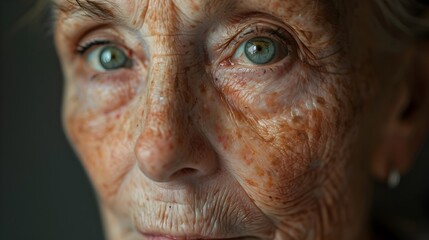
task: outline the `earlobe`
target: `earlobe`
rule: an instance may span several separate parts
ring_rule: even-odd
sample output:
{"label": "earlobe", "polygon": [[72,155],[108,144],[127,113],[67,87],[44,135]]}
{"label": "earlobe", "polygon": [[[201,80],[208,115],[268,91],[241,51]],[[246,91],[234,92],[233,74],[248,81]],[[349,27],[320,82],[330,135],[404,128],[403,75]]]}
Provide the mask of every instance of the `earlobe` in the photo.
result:
{"label": "earlobe", "polygon": [[384,120],[382,124],[381,136],[375,150],[371,164],[373,175],[381,181],[387,182],[391,172],[397,172],[401,175],[405,170],[405,163],[407,148],[407,137],[410,133],[412,124],[410,124],[404,116],[404,114],[409,108],[410,103],[411,105],[409,90],[404,81],[400,83],[400,84],[392,88],[388,95],[387,104],[385,105],[388,109],[385,116],[383,116]]}
{"label": "earlobe", "polygon": [[374,175],[379,179],[386,182],[391,174],[396,171],[401,175],[405,174],[413,165],[416,154],[427,136],[429,127],[429,49],[426,45],[425,51],[420,50],[416,53],[406,78],[402,79],[399,85],[395,87],[394,92],[390,97],[391,109],[385,123],[383,135],[381,138],[381,144],[377,147],[371,167]]}

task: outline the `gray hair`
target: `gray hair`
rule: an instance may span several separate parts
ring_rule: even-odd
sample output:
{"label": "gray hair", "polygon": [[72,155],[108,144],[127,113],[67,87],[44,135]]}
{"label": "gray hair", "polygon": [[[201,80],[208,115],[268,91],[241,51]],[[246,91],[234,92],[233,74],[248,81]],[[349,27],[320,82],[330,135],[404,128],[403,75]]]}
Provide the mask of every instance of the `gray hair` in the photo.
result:
{"label": "gray hair", "polygon": [[375,0],[374,2],[377,6],[377,10],[382,14],[376,14],[384,27],[393,34],[397,35],[398,33],[404,36],[416,39],[429,39],[429,3],[425,2],[422,0]]}

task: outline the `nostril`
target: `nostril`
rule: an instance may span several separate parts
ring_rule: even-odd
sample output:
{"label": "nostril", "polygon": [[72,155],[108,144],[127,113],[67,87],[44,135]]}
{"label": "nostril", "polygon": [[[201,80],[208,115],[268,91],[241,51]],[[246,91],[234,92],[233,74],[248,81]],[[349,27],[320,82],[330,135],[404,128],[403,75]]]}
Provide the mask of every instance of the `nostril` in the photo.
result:
{"label": "nostril", "polygon": [[190,176],[195,175],[198,170],[193,168],[183,168],[175,172],[171,177],[171,179],[186,178],[188,176]]}

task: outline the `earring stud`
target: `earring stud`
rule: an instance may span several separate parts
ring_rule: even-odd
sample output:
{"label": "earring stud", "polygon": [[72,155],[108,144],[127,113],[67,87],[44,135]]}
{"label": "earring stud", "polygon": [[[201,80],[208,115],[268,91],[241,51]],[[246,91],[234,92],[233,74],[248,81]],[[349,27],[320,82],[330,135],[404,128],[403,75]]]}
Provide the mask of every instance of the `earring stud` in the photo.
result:
{"label": "earring stud", "polygon": [[387,181],[387,184],[390,189],[392,189],[398,186],[400,182],[400,179],[401,177],[399,172],[396,168],[389,173]]}

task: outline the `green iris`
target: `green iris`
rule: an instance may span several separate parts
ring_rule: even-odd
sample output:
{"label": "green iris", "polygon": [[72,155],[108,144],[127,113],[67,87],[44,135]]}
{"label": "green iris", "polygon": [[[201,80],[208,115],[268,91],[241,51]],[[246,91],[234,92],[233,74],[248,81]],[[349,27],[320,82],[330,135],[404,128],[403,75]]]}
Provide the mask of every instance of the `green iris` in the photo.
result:
{"label": "green iris", "polygon": [[276,54],[276,48],[275,44],[271,39],[263,37],[255,37],[245,42],[244,48],[244,52],[246,56],[252,63],[260,65],[269,63],[274,57]]}
{"label": "green iris", "polygon": [[128,62],[128,58],[124,52],[120,49],[114,46],[106,46],[100,50],[99,57],[99,62],[101,67],[105,70],[114,70],[126,66]]}

